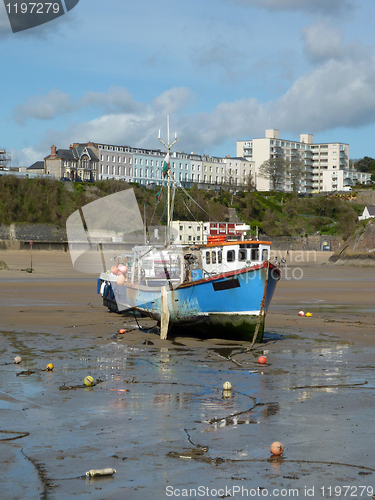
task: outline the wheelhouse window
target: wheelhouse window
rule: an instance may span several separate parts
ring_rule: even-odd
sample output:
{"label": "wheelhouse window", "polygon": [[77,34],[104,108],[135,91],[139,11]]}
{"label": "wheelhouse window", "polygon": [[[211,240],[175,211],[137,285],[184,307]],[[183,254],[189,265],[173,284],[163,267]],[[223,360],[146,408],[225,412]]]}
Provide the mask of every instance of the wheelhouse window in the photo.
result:
{"label": "wheelhouse window", "polygon": [[231,262],[235,261],[235,251],[233,250],[228,250],[227,253],[227,262]]}
{"label": "wheelhouse window", "polygon": [[212,264],[216,264],[216,252],[214,251],[212,251]]}
{"label": "wheelhouse window", "polygon": [[247,250],[245,249],[240,249],[239,252],[239,259],[237,260],[241,261],[245,261],[247,257]]}
{"label": "wheelhouse window", "polygon": [[210,253],[208,250],[206,253],[206,264],[210,264]]}
{"label": "wheelhouse window", "polygon": [[268,249],[263,249],[262,254],[262,260],[267,260],[268,258]]}
{"label": "wheelhouse window", "polygon": [[254,261],[259,260],[259,250],[258,248],[254,248],[252,249],[251,250],[251,260]]}
{"label": "wheelhouse window", "polygon": [[218,253],[218,263],[221,264],[222,262],[222,250],[219,250]]}

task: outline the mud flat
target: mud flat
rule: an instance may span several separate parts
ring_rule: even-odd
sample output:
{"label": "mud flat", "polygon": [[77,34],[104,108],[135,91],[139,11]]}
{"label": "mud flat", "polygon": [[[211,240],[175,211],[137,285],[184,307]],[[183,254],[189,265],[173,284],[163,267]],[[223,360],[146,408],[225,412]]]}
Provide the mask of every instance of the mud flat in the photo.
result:
{"label": "mud flat", "polygon": [[[0,270],[0,381],[2,499],[86,499],[105,500],[168,498],[297,498],[371,498],[375,493],[375,452],[371,436],[375,423],[374,405],[375,305],[375,271],[356,267],[323,265],[330,253],[309,254],[291,253],[288,257],[266,323],[265,341],[247,353],[248,344],[221,340],[178,336],[178,331],[166,341],[161,341],[149,322],[106,312],[96,291],[96,277],[75,272],[66,253],[36,252],[33,256],[33,274],[20,270],[31,266],[26,253],[0,252],[9,269]],[[117,472],[111,476],[88,479],[85,471],[112,467]],[[270,458],[269,448],[273,441],[281,441],[286,449],[281,459]],[[83,387],[83,379],[89,374],[98,382],[92,387]],[[223,394],[222,385],[227,379],[234,386],[230,394]],[[266,365],[259,365],[257,359],[263,353],[267,358]],[[309,318],[297,316],[300,310],[314,314]],[[22,357],[21,365],[12,363],[16,354]],[[45,371],[47,363],[54,363],[53,371]],[[127,330],[123,336],[117,332],[122,326]]]}

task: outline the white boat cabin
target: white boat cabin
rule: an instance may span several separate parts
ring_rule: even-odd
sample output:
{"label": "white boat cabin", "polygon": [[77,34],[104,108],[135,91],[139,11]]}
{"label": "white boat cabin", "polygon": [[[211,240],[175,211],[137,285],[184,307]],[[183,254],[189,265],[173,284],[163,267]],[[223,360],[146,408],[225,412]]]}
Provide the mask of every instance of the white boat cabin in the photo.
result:
{"label": "white boat cabin", "polygon": [[223,273],[261,264],[265,261],[270,259],[270,252],[271,242],[260,241],[256,240],[246,240],[244,241],[221,241],[209,243],[207,246],[201,249],[202,267],[203,271],[211,275],[214,274]]}

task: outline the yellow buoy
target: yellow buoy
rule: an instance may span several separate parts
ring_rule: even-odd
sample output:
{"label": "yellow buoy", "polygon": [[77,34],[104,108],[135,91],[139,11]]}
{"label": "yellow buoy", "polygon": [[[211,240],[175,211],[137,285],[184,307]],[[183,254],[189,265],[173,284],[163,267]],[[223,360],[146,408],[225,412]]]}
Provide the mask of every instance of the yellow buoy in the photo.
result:
{"label": "yellow buoy", "polygon": [[305,317],[311,317],[312,315],[312,313],[308,312],[305,314]]}
{"label": "yellow buoy", "polygon": [[94,378],[91,376],[86,376],[84,380],[84,384],[87,386],[93,386],[95,382],[94,383]]}
{"label": "yellow buoy", "polygon": [[54,365],[52,363],[48,363],[46,367],[48,371],[52,371],[54,369]]}

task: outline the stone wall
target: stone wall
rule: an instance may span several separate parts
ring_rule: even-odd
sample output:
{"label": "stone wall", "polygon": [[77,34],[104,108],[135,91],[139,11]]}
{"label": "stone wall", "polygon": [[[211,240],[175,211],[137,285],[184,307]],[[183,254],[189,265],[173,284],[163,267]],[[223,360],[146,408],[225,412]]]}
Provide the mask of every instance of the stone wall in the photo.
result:
{"label": "stone wall", "polygon": [[16,223],[9,226],[0,224],[0,249],[5,250],[30,249],[30,241],[33,241],[33,249],[61,249],[66,250],[67,246],[67,238],[65,226],[61,228],[54,225],[40,224],[26,224]]}
{"label": "stone wall", "polygon": [[356,198],[354,201],[357,203],[367,205],[375,205],[375,190],[359,190]]}
{"label": "stone wall", "polygon": [[287,251],[285,250],[312,251],[321,251],[325,250],[330,251],[336,251],[342,243],[343,241],[341,237],[315,235],[303,236],[289,236],[291,237],[283,236],[270,237],[262,235],[258,238],[273,242],[272,243],[272,250]]}

